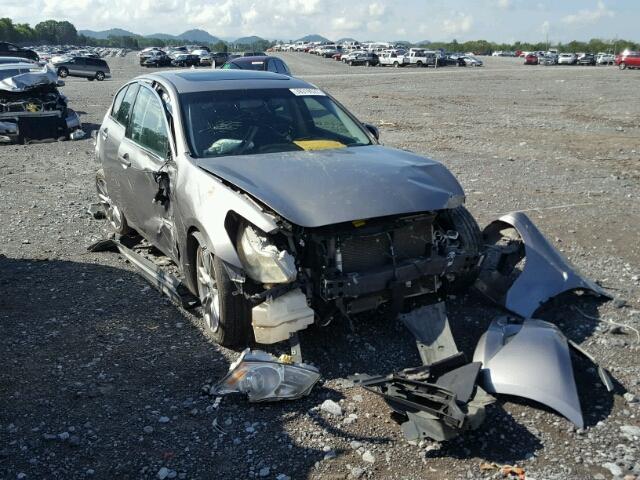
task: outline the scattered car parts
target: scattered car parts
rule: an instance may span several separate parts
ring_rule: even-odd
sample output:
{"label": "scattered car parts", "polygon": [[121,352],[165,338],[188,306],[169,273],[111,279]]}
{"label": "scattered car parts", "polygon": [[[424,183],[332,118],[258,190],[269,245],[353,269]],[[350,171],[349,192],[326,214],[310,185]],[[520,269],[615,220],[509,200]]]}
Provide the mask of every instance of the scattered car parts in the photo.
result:
{"label": "scattered car parts", "polygon": [[564,292],[578,289],[589,290],[603,297],[612,298],[607,292],[594,282],[584,277],[545,237],[525,213],[515,212],[506,215],[488,225],[483,232],[486,249],[485,258],[475,287],[491,300],[523,318],[530,318],[541,305],[551,298]]}
{"label": "scattered car parts", "polygon": [[279,359],[263,351],[246,349],[230,367],[228,374],[213,387],[210,393],[214,395],[224,395],[232,393],[246,394],[249,402],[259,402],[285,400],[294,400],[307,395],[320,378],[320,374],[317,368],[303,363],[295,363],[285,355]]}
{"label": "scattered car parts", "polygon": [[[494,320],[478,343],[473,359],[483,364],[481,374],[484,387],[488,392],[518,396],[534,400],[551,408],[565,416],[579,428],[583,428],[584,423],[570,356],[570,346],[579,353],[595,363],[593,358],[573,342],[569,342],[556,326],[548,322],[536,319],[516,320],[506,316]],[[598,366],[600,377],[609,392],[614,389],[607,371]]]}
{"label": "scattered car parts", "polygon": [[351,377],[354,382],[383,397],[394,411],[404,419],[401,427],[407,440],[418,440],[429,438],[439,441],[449,440],[459,435],[462,431],[477,428],[484,420],[486,406],[495,400],[477,385],[477,379],[481,366],[480,362],[468,363],[463,354],[458,351],[449,326],[444,302],[440,302],[420,308],[400,317],[403,322],[415,337],[419,352],[424,365],[420,367],[406,369],[399,372],[381,376],[355,375]]}
{"label": "scattered car parts", "polygon": [[[163,269],[122,243],[122,241],[114,239],[105,239],[97,242],[89,246],[88,250],[92,252],[98,252],[111,251],[118,252],[124,256],[130,263],[136,267],[141,276],[162,293],[166,294],[170,299],[184,308],[189,309],[195,307],[198,303],[197,299],[190,294],[188,290],[179,279],[167,271]],[[128,242],[131,247],[136,244],[138,239],[134,238]]]}

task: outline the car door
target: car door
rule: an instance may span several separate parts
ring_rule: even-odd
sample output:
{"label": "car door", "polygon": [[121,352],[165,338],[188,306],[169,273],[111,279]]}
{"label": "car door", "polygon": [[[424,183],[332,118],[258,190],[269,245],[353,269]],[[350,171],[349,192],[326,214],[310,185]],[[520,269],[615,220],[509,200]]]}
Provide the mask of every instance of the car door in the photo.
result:
{"label": "car door", "polygon": [[68,69],[70,75],[75,76],[84,76],[85,62],[84,58],[80,57],[75,57],[67,63],[69,63]]}
{"label": "car door", "polygon": [[173,182],[175,175],[174,162],[170,161],[172,157],[168,124],[160,97],[149,86],[142,84],[139,89],[126,131],[118,150],[118,160],[122,166],[126,180],[120,183],[122,201],[121,206],[126,206],[125,213],[129,222],[152,243],[166,254],[175,257],[175,247],[170,186]]}
{"label": "car door", "polygon": [[119,206],[128,218],[128,212],[122,201],[121,188],[121,183],[127,181],[125,168],[118,157],[118,150],[125,136],[125,131],[127,127],[139,86],[138,82],[133,82],[120,89],[114,98],[113,104],[108,116],[104,120],[99,130],[97,140],[98,144],[99,160],[103,168],[108,187],[108,193],[115,205]]}

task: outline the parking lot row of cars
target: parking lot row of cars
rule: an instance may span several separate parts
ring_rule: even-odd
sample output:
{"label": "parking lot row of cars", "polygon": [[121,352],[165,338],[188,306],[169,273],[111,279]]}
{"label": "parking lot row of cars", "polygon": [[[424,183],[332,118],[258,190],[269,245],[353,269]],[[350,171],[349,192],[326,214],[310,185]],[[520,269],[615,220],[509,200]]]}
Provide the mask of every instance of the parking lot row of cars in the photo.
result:
{"label": "parking lot row of cars", "polygon": [[275,46],[274,51],[290,51],[303,52],[325,58],[329,58],[353,66],[391,66],[397,68],[409,66],[418,67],[469,66],[482,66],[483,62],[471,53],[447,53],[441,50],[431,50],[424,48],[410,48],[403,45],[397,45],[386,43],[372,43],[366,44],[352,43],[348,45],[332,44],[305,45],[301,48],[284,45]]}
{"label": "parking lot row of cars", "polygon": [[602,52],[597,54],[589,53],[560,53],[554,50],[545,52],[532,52],[524,54],[524,65],[588,65],[592,66],[601,65],[617,65],[620,69],[633,68],[640,68],[640,53],[627,50],[618,55]]}

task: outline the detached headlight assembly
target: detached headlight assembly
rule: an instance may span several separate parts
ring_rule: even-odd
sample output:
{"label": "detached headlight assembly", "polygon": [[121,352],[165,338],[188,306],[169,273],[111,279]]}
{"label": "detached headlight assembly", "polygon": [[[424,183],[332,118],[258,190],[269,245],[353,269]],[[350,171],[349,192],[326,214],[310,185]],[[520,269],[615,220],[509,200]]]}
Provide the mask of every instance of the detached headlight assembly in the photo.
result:
{"label": "detached headlight assembly", "polygon": [[259,283],[291,283],[297,278],[297,272],[293,256],[284,250],[279,250],[264,234],[250,224],[244,224],[239,231],[237,242],[237,248],[240,259],[248,276]]}
{"label": "detached headlight assembly", "polygon": [[231,393],[241,393],[246,394],[250,402],[292,400],[300,398],[308,394],[320,377],[318,369],[307,364],[286,363],[263,351],[253,351],[246,349],[237,361],[232,364],[228,373],[210,392],[215,395],[223,395]]}

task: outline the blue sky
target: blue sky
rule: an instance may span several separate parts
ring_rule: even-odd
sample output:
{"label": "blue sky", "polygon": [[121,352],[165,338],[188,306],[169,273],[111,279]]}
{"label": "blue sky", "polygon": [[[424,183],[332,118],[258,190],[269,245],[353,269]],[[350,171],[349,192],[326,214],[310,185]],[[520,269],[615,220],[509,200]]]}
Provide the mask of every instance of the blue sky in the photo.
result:
{"label": "blue sky", "polygon": [[333,39],[349,36],[361,40],[428,40],[437,41],[483,39],[502,42],[544,40],[547,33],[551,42],[589,39],[594,37],[612,39],[616,37],[640,41],[640,0],[401,0],[135,0],[3,0],[2,15],[33,24],[48,18],[71,21],[77,28],[99,30],[116,27],[143,34],[163,32],[176,34],[191,28],[200,28],[220,37],[236,37],[255,34],[267,38],[294,39],[309,33],[318,33]]}

